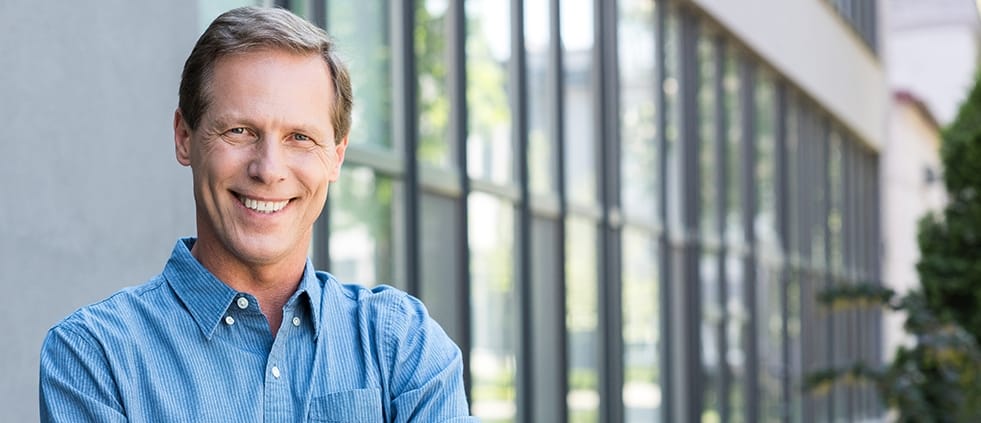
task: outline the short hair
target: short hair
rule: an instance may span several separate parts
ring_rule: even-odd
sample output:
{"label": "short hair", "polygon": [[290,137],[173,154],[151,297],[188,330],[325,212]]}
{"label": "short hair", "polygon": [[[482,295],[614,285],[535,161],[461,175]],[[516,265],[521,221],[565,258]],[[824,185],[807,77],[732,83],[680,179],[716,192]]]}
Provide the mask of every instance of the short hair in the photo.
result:
{"label": "short hair", "polygon": [[334,131],[334,140],[337,145],[347,136],[350,129],[353,98],[349,72],[346,66],[337,54],[333,40],[324,30],[286,10],[277,8],[241,7],[223,13],[214,20],[197,41],[184,65],[179,91],[179,108],[190,129],[196,128],[209,105],[208,85],[213,73],[215,64],[223,57],[268,48],[282,50],[297,54],[319,54],[329,67],[334,90],[334,95],[330,118]]}

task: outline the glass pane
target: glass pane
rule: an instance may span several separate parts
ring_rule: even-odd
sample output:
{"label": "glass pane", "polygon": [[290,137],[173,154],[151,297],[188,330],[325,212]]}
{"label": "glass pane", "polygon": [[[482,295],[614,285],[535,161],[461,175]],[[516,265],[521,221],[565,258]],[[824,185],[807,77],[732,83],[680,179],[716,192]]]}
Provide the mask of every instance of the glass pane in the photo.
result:
{"label": "glass pane", "polygon": [[721,388],[723,365],[720,344],[723,328],[723,303],[721,297],[719,271],[720,263],[718,254],[710,252],[702,253],[699,263],[699,279],[701,283],[701,343],[702,355],[701,359],[703,375],[703,390],[702,394],[703,406],[701,414],[701,421],[705,423],[714,423],[721,422]]}
{"label": "glass pane", "polygon": [[590,204],[596,203],[597,197],[597,151],[594,137],[595,121],[595,111],[593,83],[594,15],[593,0],[561,0],[560,10],[561,14],[560,23],[563,52],[563,65],[564,103],[565,111],[564,122],[566,181],[567,198],[571,202]]}
{"label": "glass pane", "polygon": [[564,364],[562,359],[564,352],[559,346],[563,341],[564,333],[560,330],[564,325],[564,301],[556,301],[556,293],[562,291],[562,282],[560,274],[563,266],[559,241],[561,221],[549,218],[534,216],[532,220],[531,231],[531,285],[532,315],[530,321],[523,323],[531,328],[532,332],[531,340],[533,355],[529,370],[535,402],[531,422],[554,422],[565,409],[566,386]]}
{"label": "glass pane", "polygon": [[515,317],[517,313],[514,284],[514,210],[511,205],[495,197],[481,193],[472,193],[469,198],[469,234],[470,250],[472,351],[469,364],[472,377],[471,411],[485,422],[513,422],[516,414],[515,372],[515,358],[517,333]]}
{"label": "glass pane", "polygon": [[744,422],[748,398],[745,392],[746,376],[746,349],[748,341],[745,337],[748,321],[748,313],[744,293],[744,274],[743,257],[731,253],[726,256],[726,287],[728,296],[726,300],[726,311],[727,315],[726,332],[728,349],[726,353],[726,362],[729,367],[731,377],[729,388],[729,405],[730,421],[734,423]]}
{"label": "glass pane", "polygon": [[697,99],[698,103],[699,145],[700,212],[699,225],[700,234],[703,239],[717,239],[719,235],[719,197],[718,174],[719,169],[717,141],[718,125],[716,89],[718,77],[716,51],[714,36],[709,32],[699,38],[698,47],[698,55],[699,83]]}
{"label": "glass pane", "polygon": [[829,154],[827,136],[828,132],[827,123],[813,115],[814,126],[807,142],[809,151],[813,155],[805,156],[808,162],[813,190],[809,190],[810,224],[810,249],[812,267],[825,268],[827,259],[825,250],[826,240],[825,232],[828,226],[827,203],[827,166]]}
{"label": "glass pane", "polygon": [[727,51],[723,80],[726,132],[726,200],[726,224],[725,233],[726,241],[730,243],[741,243],[745,238],[743,227],[742,196],[742,165],[744,159],[742,137],[742,118],[740,96],[740,58],[730,47]]}
{"label": "glass pane", "polygon": [[666,180],[667,191],[665,195],[667,204],[667,227],[679,235],[683,230],[682,208],[683,202],[682,191],[683,187],[682,172],[682,149],[680,139],[680,105],[680,65],[681,45],[679,19],[675,10],[670,8],[665,23],[665,34],[664,45],[665,55],[664,70],[665,74],[662,86],[665,102],[666,125],[664,129],[666,140]]}
{"label": "glass pane", "polygon": [[339,279],[369,286],[377,284],[395,284],[403,278],[397,277],[395,268],[397,249],[395,243],[396,216],[394,207],[400,194],[391,179],[378,175],[367,167],[349,165],[342,168],[340,179],[330,187],[330,269]]}
{"label": "glass pane", "polygon": [[787,162],[784,167],[787,180],[787,192],[788,198],[782,199],[787,208],[788,227],[789,232],[786,236],[788,246],[790,250],[786,252],[789,257],[800,257],[800,242],[801,234],[799,229],[801,208],[799,202],[802,194],[799,189],[800,177],[800,163],[798,158],[799,150],[799,133],[800,129],[799,118],[799,111],[795,97],[790,97],[786,103],[785,120],[786,131],[785,136],[785,155]]}
{"label": "glass pane", "polygon": [[843,272],[843,254],[842,223],[844,210],[843,185],[843,165],[842,160],[843,154],[842,137],[834,130],[830,136],[830,155],[827,167],[829,184],[830,208],[827,220],[829,235],[829,247],[831,255],[829,263],[830,269],[833,273]]}
{"label": "glass pane", "polygon": [[468,174],[472,177],[507,183],[513,179],[513,156],[510,107],[511,87],[508,69],[511,58],[510,17],[510,3],[492,0],[466,0],[465,7],[467,21],[466,58],[468,133]]}
{"label": "glass pane", "polygon": [[416,3],[416,26],[414,34],[415,57],[418,82],[417,90],[418,124],[419,136],[417,150],[419,162],[447,168],[451,163],[451,153],[449,127],[450,111],[451,106],[448,91],[448,76],[449,66],[447,45],[449,28],[448,7],[448,0],[420,0]]}
{"label": "glass pane", "polygon": [[757,215],[754,221],[754,230],[760,254],[772,256],[779,253],[780,246],[777,232],[776,209],[776,180],[775,176],[776,166],[776,154],[775,121],[777,113],[775,105],[775,91],[773,79],[766,71],[761,69],[758,73],[758,77],[755,86],[755,107],[756,129],[755,152],[756,156],[755,167],[755,181],[757,193]]}
{"label": "glass pane", "polygon": [[757,287],[758,320],[757,324],[759,363],[759,395],[760,419],[767,422],[780,422],[783,409],[782,398],[782,378],[784,371],[784,364],[782,360],[783,343],[782,294],[779,277],[780,272],[778,267],[758,260],[757,265],[758,282]]}
{"label": "glass pane", "polygon": [[463,263],[455,259],[462,248],[460,241],[460,231],[464,229],[457,210],[460,199],[444,197],[423,192],[420,198],[420,218],[421,252],[419,256],[420,264],[420,295],[433,317],[458,344],[465,340],[466,330],[461,323],[460,314],[462,313],[460,304],[465,298],[463,291],[465,281],[460,280]]}
{"label": "glass pane", "polygon": [[349,1],[333,0],[328,4],[327,29],[337,42],[342,55],[347,61],[351,75],[355,101],[352,113],[352,124],[349,144],[392,148],[391,115],[392,106],[391,79],[391,60],[389,10],[388,0]]}
{"label": "glass pane", "polygon": [[656,110],[655,104],[656,80],[655,2],[644,0],[623,0],[618,2],[619,14],[618,37],[620,47],[619,66],[621,137],[621,163],[622,203],[625,213],[652,222],[656,220],[657,213]]}
{"label": "glass pane", "polygon": [[655,240],[651,234],[636,230],[629,227],[624,227],[622,241],[623,249],[622,297],[624,374],[623,398],[625,422],[660,422],[661,399],[659,349],[661,340],[659,330],[659,285],[657,267],[657,248]]}
{"label": "glass pane", "polygon": [[594,222],[584,218],[572,216],[566,219],[566,319],[568,358],[568,387],[567,402],[570,422],[598,422],[599,396],[598,388],[599,376],[598,350],[599,346],[598,321],[597,264],[597,230]]}
{"label": "glass pane", "polygon": [[803,394],[804,390],[803,381],[804,376],[802,358],[803,352],[802,337],[802,293],[800,272],[795,269],[790,272],[787,288],[788,309],[787,320],[787,342],[790,346],[789,351],[790,362],[787,363],[789,375],[790,391],[787,407],[790,422],[802,422]]}
{"label": "glass pane", "polygon": [[529,182],[531,192],[540,194],[554,192],[557,185],[557,160],[554,144],[552,127],[555,116],[551,101],[554,95],[553,75],[555,74],[549,56],[551,39],[549,5],[549,0],[525,0],[524,5],[524,24],[526,59],[527,97],[523,100],[527,102]]}

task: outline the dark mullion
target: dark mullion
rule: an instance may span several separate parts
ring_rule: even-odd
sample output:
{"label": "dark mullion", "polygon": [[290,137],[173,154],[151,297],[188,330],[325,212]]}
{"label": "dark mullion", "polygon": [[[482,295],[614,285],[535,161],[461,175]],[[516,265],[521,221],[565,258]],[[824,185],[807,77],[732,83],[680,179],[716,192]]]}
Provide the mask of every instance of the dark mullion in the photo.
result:
{"label": "dark mullion", "polygon": [[[718,258],[718,286],[720,310],[726,310],[726,300],[729,294],[726,280],[726,257],[728,250],[725,240],[725,229],[726,215],[728,211],[728,188],[727,179],[728,169],[727,138],[729,123],[725,107],[726,95],[724,84],[726,58],[724,41],[722,36],[716,36],[714,40],[715,72],[714,88],[716,129],[715,137],[716,159],[717,168],[716,179],[718,212],[716,229],[720,243]],[[731,372],[725,357],[729,348],[727,334],[727,327],[729,319],[728,313],[723,312],[718,327],[718,338],[717,342],[719,354],[720,378],[719,389],[720,419],[723,423],[730,421],[730,406]]]}
{"label": "dark mullion", "polygon": [[781,421],[789,423],[791,414],[791,362],[790,339],[788,327],[789,315],[789,293],[788,286],[790,282],[791,271],[788,260],[791,255],[789,200],[790,196],[787,143],[787,87],[785,83],[779,82],[775,85],[776,93],[774,110],[777,114],[774,120],[776,122],[775,141],[776,152],[775,156],[776,198],[776,208],[778,235],[782,256],[779,274],[781,329],[781,362],[782,366],[781,381],[782,412]]}
{"label": "dark mullion", "polygon": [[[510,0],[511,11],[510,22],[512,59],[509,71],[513,85],[513,93],[511,97],[512,117],[512,136],[515,146],[516,173],[520,196],[516,231],[517,277],[516,291],[518,304],[517,322],[531,322],[533,317],[531,241],[532,219],[530,204],[528,149],[527,89],[526,56],[524,37],[524,15],[523,0]],[[532,363],[534,355],[534,341],[533,326],[529,324],[518,324],[517,328],[519,339],[516,361],[517,422],[534,422],[535,391],[533,383]]]}
{"label": "dark mullion", "polygon": [[[675,341],[675,337],[671,318],[674,314],[673,293],[673,284],[669,281],[672,275],[670,245],[667,230],[662,229],[658,235],[658,250],[660,293],[661,358],[661,376],[663,421],[676,421],[675,398],[678,394],[674,390],[675,383],[673,373],[673,367],[676,363],[671,344]],[[662,228],[666,225],[668,208],[666,203],[667,183],[667,158],[666,151],[668,144],[666,134],[667,117],[665,113],[667,100],[663,91],[665,71],[665,43],[668,0],[654,0],[657,13],[656,31],[657,35],[656,62],[657,81],[655,93],[657,116],[657,133],[656,148],[658,165],[657,170],[658,208],[656,212]]]}
{"label": "dark mullion", "polygon": [[[562,390],[561,403],[553,405],[558,413],[557,421],[565,423],[568,419],[567,397],[569,390],[568,334],[566,324],[566,276],[565,264],[567,260],[566,233],[566,218],[568,214],[567,195],[565,174],[566,168],[564,160],[555,159],[555,180],[559,205],[557,240],[558,257],[555,272],[559,280],[557,296],[559,304],[557,308],[559,314],[556,319],[560,342],[556,348],[559,353],[556,358],[561,362],[559,368],[561,373],[559,376]],[[553,95],[549,100],[553,112],[551,125],[552,143],[555,149],[554,158],[565,158],[564,118],[564,74],[562,42],[561,44],[560,0],[550,0],[549,7],[550,36],[549,41],[550,64],[549,69]]]}
{"label": "dark mullion", "polygon": [[[456,165],[459,177],[458,182],[462,192],[456,203],[457,221],[459,225],[456,232],[457,237],[456,244],[458,248],[456,254],[456,261],[462,264],[459,268],[458,280],[461,285],[455,313],[459,317],[463,334],[460,347],[464,351],[464,356],[469,358],[473,343],[473,334],[470,312],[471,289],[468,218],[470,186],[468,174],[467,147],[466,141],[468,126],[466,96],[466,64],[465,45],[466,41],[465,12],[465,0],[455,0],[450,2],[448,10],[448,17],[450,24],[450,32],[448,36],[449,70],[448,74],[450,109],[450,118],[449,131],[451,151],[456,152]],[[471,376],[469,370],[465,379],[466,390],[469,398],[472,385]]]}
{"label": "dark mullion", "polygon": [[[858,203],[856,195],[857,179],[855,154],[857,151],[855,138],[849,136],[844,145],[843,164],[845,177],[842,185],[845,195],[842,207],[846,210],[844,214],[846,218],[842,227],[842,250],[848,265],[846,266],[848,283],[852,285],[858,283],[858,264],[855,246],[855,219],[858,214],[856,208]],[[849,310],[844,329],[846,346],[845,365],[852,363],[857,359],[860,342],[859,333],[859,327],[860,318],[858,310]],[[849,419],[853,421],[858,420],[857,405],[861,399],[862,391],[858,386],[849,386],[846,391],[847,405],[846,409]]]}
{"label": "dark mullion", "polygon": [[[873,177],[872,193],[871,198],[873,214],[873,220],[870,226],[872,234],[872,240],[874,244],[872,247],[872,278],[876,284],[883,285],[881,263],[882,254],[881,213],[881,185],[877,182],[881,180],[879,176],[880,168],[880,156],[873,157],[871,165]],[[883,322],[881,313],[876,313],[874,316],[875,320],[874,339],[882,339],[882,328]],[[876,364],[881,366],[883,358],[883,346],[881,342],[876,342],[874,345],[874,356],[877,359]],[[877,398],[876,407],[878,412],[881,413],[885,411],[885,404],[882,398]]]}
{"label": "dark mullion", "polygon": [[687,400],[682,420],[695,421],[700,419],[702,407],[703,376],[701,358],[701,284],[699,283],[697,245],[699,206],[699,190],[698,153],[699,125],[697,109],[698,66],[697,61],[697,20],[689,9],[681,9],[678,16],[680,29],[679,38],[679,106],[681,135],[676,145],[680,150],[681,173],[684,184],[681,209],[683,241],[680,247],[681,255],[678,281],[692,281],[679,285],[684,299],[683,326],[687,335],[682,340],[686,354],[684,374],[687,380],[685,396]]}
{"label": "dark mullion", "polygon": [[618,87],[616,32],[616,3],[603,0],[594,0],[595,20],[594,76],[593,87],[596,104],[596,128],[594,145],[598,142],[599,170],[598,175],[601,179],[598,184],[602,214],[599,234],[600,274],[597,279],[598,305],[602,343],[600,353],[600,415],[604,421],[619,422],[623,420],[623,400],[622,395],[623,379],[621,290],[619,230],[615,225],[611,214],[619,205],[619,176]]}
{"label": "dark mullion", "polygon": [[327,9],[326,0],[311,0],[310,7],[311,22],[321,28],[326,28],[327,18]]}
{"label": "dark mullion", "polygon": [[[332,196],[328,196],[320,215],[314,225],[314,237],[316,245],[314,249],[314,254],[311,258],[316,268],[330,272],[331,268],[330,250],[331,218],[330,210],[334,202]],[[321,28],[326,28],[325,13],[315,14],[310,18],[312,23]],[[293,2],[289,0],[276,0],[274,4],[285,9],[290,10]],[[326,0],[315,0],[314,3],[325,7]],[[323,237],[318,239],[319,236]]]}
{"label": "dark mullion", "polygon": [[421,244],[420,240],[419,199],[420,195],[417,156],[418,132],[417,75],[414,45],[415,13],[415,2],[395,2],[395,28],[392,39],[393,52],[399,66],[393,67],[399,70],[396,94],[401,92],[401,97],[393,111],[395,117],[396,137],[401,137],[404,174],[405,241],[405,290],[416,296],[421,296],[420,270],[419,265]]}
{"label": "dark mullion", "polygon": [[746,422],[759,422],[759,361],[757,324],[759,320],[757,302],[757,267],[756,262],[757,250],[755,240],[754,222],[757,211],[757,194],[755,173],[756,157],[756,149],[755,66],[748,58],[742,58],[740,69],[740,102],[742,110],[742,186],[744,242],[749,251],[743,256],[744,268],[744,297],[748,314],[748,322],[745,329],[746,349],[745,382]]}

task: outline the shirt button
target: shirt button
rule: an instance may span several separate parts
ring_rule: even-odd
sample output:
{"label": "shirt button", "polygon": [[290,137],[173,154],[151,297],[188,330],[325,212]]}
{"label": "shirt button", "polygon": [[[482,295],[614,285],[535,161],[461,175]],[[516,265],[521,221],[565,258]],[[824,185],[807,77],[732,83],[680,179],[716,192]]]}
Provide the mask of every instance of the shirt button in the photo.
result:
{"label": "shirt button", "polygon": [[271,370],[271,372],[274,378],[275,378],[279,379],[281,374],[279,369],[277,366],[273,366]]}
{"label": "shirt button", "polygon": [[226,316],[224,320],[227,325],[233,325],[235,322],[234,318],[231,316]]}
{"label": "shirt button", "polygon": [[293,317],[292,320],[292,324],[297,327],[300,325],[300,321],[301,322],[299,317]]}
{"label": "shirt button", "polygon": [[244,297],[239,297],[237,300],[237,306],[241,309],[246,309],[249,305],[249,301]]}

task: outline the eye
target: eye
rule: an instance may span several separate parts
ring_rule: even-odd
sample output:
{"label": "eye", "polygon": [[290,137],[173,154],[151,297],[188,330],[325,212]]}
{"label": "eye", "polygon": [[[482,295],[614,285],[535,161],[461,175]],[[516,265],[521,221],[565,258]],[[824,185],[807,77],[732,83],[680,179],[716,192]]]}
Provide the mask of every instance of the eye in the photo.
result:
{"label": "eye", "polygon": [[245,127],[238,127],[232,128],[227,130],[223,135],[227,137],[241,138],[245,136],[251,135],[251,131]]}
{"label": "eye", "polygon": [[306,142],[307,141],[311,141],[313,140],[309,137],[303,134],[298,133],[294,133],[292,136],[293,140]]}

